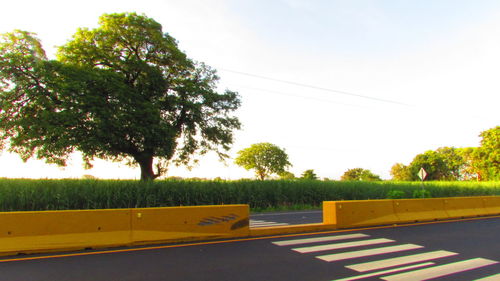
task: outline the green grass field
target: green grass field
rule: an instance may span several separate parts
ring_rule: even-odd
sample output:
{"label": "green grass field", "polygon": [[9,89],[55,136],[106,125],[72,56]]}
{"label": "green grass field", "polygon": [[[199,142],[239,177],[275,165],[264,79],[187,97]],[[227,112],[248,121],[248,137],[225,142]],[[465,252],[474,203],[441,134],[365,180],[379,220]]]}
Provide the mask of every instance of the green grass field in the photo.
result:
{"label": "green grass field", "polygon": [[[227,181],[179,180],[160,180],[152,182],[143,182],[128,180],[40,180],[18,179],[0,179],[0,211],[60,210],[75,209],[96,209],[150,207],[228,204],[249,204],[252,211],[320,208],[322,201],[337,200],[353,200],[399,198],[412,198],[419,195],[414,192],[421,190],[421,184],[417,182],[394,182],[390,181],[376,182],[311,181],[302,180],[282,180],[260,181],[249,180]],[[423,187],[434,197],[478,196],[485,195],[500,195],[500,182],[426,182]]]}

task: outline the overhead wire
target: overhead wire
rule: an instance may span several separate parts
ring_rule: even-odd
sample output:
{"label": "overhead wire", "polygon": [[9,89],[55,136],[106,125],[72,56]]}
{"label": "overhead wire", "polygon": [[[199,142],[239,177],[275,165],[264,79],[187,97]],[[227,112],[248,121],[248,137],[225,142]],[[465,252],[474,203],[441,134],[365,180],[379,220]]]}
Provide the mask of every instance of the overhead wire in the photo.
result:
{"label": "overhead wire", "polygon": [[278,82],[291,85],[307,88],[324,91],[330,92],[343,95],[349,96],[366,99],[381,102],[395,104],[404,106],[408,106],[410,105],[397,101],[370,96],[362,95],[350,92],[321,87],[312,85],[295,82],[286,80],[269,77],[255,74],[238,71],[228,69],[224,68],[220,68],[220,70],[236,74],[241,75],[257,78],[270,81]]}
{"label": "overhead wire", "polygon": [[325,102],[334,104],[360,108],[367,108],[362,106],[351,104],[324,99],[311,96],[298,95],[296,94],[285,93],[277,91],[259,88],[251,87],[247,86],[237,85],[236,88],[243,88],[249,90],[260,92],[264,92],[281,95],[286,96],[311,100]]}

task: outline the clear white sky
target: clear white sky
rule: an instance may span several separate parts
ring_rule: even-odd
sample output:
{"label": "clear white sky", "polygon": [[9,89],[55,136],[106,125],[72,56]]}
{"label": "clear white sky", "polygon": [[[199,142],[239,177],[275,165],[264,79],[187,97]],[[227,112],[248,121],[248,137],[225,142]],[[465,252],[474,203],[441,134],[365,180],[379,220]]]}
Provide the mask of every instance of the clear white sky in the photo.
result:
{"label": "clear white sky", "polygon": [[[314,169],[319,176],[337,179],[349,168],[365,168],[388,179],[391,166],[397,162],[409,164],[415,155],[444,146],[464,147],[479,146],[479,133],[500,124],[500,0],[488,0],[245,0],[85,1],[5,1],[1,2],[0,33],[21,29],[37,33],[49,55],[53,56],[56,46],[64,44],[79,27],[95,27],[99,16],[104,13],[133,11],[143,13],[161,23],[165,31],[177,39],[180,47],[192,58],[219,69],[221,89],[228,88],[239,92],[244,103],[237,113],[244,128],[237,132],[231,155],[235,156],[237,151],[257,142],[271,142],[285,149],[293,165],[291,171],[298,176],[306,169]],[[83,170],[77,156],[69,167],[62,169],[33,160],[23,163],[18,156],[4,153],[0,157],[0,177],[33,177],[37,178],[80,177],[87,174],[103,178],[139,178],[139,170],[98,161],[93,170]],[[226,178],[252,177],[253,173],[234,165],[230,158],[225,166],[217,161],[215,155],[208,155],[191,171],[172,167],[167,176]],[[238,74],[234,71],[351,93],[367,98],[299,86]]]}

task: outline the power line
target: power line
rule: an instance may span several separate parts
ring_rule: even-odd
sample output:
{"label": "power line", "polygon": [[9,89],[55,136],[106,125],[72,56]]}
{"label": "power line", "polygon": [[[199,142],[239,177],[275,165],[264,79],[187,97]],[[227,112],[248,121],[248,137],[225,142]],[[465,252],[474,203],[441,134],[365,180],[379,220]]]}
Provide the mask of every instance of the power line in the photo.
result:
{"label": "power line", "polygon": [[352,107],[365,108],[362,106],[356,105],[339,102],[333,101],[327,99],[323,99],[309,96],[299,95],[294,94],[286,93],[270,90],[245,86],[241,86],[235,85],[235,88],[242,88],[251,90],[255,91],[273,93],[271,94],[276,94],[280,95],[293,97],[306,99],[318,101],[331,103],[334,104],[348,106]]}
{"label": "power line", "polygon": [[279,79],[264,76],[243,72],[232,70],[221,68],[220,70],[246,76],[267,80],[272,81],[288,84],[302,87],[331,92],[348,96],[352,96],[376,101],[406,106],[410,105],[396,101],[367,96],[354,93],[350,92],[320,87],[312,85],[305,84]]}

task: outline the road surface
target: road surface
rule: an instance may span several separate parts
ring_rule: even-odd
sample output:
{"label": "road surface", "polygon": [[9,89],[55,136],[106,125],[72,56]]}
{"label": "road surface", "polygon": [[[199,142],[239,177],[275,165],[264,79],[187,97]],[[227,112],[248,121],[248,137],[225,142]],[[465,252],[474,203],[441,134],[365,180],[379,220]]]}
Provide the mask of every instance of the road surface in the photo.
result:
{"label": "road surface", "polygon": [[7,257],[0,259],[0,280],[11,281],[91,281],[99,281],[194,280],[268,281],[291,280],[317,281],[324,280],[422,280],[426,279],[446,281],[477,280],[500,281],[500,244],[498,240],[500,231],[500,217],[444,222],[392,227],[367,228],[363,229],[240,239],[183,244],[174,244],[151,247],[116,249],[109,251],[90,251],[77,253]]}
{"label": "road surface", "polygon": [[323,210],[310,210],[308,211],[302,211],[280,212],[265,213],[251,214],[250,219],[250,227],[254,228],[259,227],[284,226],[283,225],[309,224],[311,223],[322,223]]}

